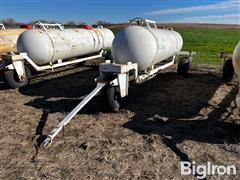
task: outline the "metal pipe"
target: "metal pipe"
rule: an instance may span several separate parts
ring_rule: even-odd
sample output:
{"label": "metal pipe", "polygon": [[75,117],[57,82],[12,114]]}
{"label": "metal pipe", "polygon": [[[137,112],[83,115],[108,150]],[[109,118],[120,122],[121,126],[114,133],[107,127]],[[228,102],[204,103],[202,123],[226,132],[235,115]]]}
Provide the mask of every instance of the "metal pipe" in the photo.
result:
{"label": "metal pipe", "polygon": [[21,53],[23,54],[23,58],[30,64],[33,66],[36,71],[41,72],[39,71],[44,71],[50,69],[52,69],[64,66],[78,63],[83,62],[89,60],[96,59],[102,57],[102,55],[103,51],[102,51],[97,55],[96,55],[88,57],[77,59],[69,61],[68,61],[61,63],[49,65],[42,66],[38,66],[35,62],[28,57],[26,53]]}

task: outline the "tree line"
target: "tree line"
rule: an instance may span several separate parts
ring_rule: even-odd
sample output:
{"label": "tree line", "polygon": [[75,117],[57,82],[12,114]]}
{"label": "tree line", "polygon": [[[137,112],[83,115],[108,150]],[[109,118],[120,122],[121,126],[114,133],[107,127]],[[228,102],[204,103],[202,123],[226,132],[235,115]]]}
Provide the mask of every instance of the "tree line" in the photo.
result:
{"label": "tree line", "polygon": [[[0,22],[1,23],[5,25],[6,27],[10,27],[10,28],[14,27],[18,27],[23,24],[35,24],[36,22],[49,23],[58,23],[62,24],[66,27],[79,27],[77,26],[81,25],[88,24],[82,21],[77,22],[75,21],[70,21],[63,23],[62,23],[58,21],[51,21],[43,19],[42,19],[31,21],[28,23],[21,23],[16,21],[15,19],[11,18],[7,18],[5,19],[1,19]],[[112,23],[102,20],[97,20],[99,21],[96,21],[94,25],[99,25],[108,26],[112,25]]]}

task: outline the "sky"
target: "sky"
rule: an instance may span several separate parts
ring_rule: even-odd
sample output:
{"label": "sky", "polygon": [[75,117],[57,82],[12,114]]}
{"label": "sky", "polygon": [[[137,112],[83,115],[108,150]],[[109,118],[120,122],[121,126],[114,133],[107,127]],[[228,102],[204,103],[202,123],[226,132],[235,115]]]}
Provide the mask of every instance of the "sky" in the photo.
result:
{"label": "sky", "polygon": [[52,21],[66,22],[68,21],[83,22],[91,24],[96,22],[98,20],[104,20],[108,22],[118,23],[121,22],[128,22],[128,20],[137,17],[142,17],[164,23],[208,23],[231,24],[240,24],[240,0],[114,0],[40,0],[0,0],[0,19],[13,18],[19,22],[27,23],[34,20],[44,19]]}

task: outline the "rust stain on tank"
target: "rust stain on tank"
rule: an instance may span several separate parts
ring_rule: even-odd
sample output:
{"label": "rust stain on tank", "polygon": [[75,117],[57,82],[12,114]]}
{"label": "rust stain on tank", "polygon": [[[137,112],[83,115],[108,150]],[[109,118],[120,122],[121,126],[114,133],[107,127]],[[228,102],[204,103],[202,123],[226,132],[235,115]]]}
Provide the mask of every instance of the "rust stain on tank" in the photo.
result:
{"label": "rust stain on tank", "polygon": [[99,36],[102,37],[102,34],[97,30],[93,29],[93,30],[99,38]]}

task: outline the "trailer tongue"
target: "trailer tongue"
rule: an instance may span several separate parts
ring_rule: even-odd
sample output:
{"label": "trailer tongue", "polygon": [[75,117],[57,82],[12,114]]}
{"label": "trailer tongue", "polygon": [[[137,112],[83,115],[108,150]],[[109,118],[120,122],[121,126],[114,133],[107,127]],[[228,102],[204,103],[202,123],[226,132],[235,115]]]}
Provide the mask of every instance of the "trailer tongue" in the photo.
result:
{"label": "trailer tongue", "polygon": [[98,83],[96,88],[80,102],[69,114],[65,117],[63,121],[62,121],[53,129],[45,140],[42,144],[42,145],[46,147],[50,145],[57,134],[66,126],[79,111],[95,96],[106,84],[106,83],[102,82],[104,83]]}

